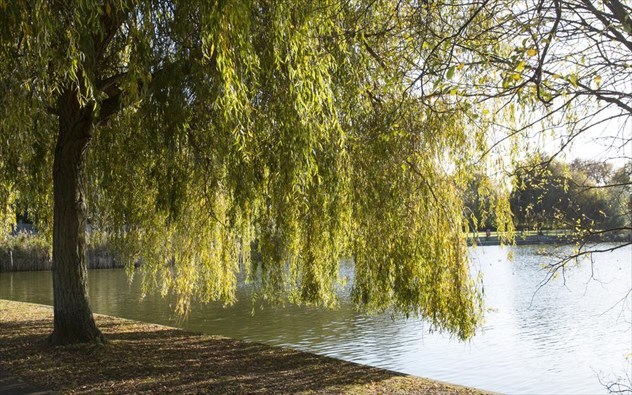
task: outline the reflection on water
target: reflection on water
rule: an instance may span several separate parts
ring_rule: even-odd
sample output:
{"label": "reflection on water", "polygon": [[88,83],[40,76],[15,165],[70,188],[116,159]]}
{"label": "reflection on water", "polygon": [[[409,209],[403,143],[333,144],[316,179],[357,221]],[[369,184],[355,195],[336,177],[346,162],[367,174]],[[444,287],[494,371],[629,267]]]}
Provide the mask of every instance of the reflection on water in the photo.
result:
{"label": "reflection on water", "polygon": [[[282,308],[267,307],[252,314],[252,304],[243,286],[238,291],[239,303],[224,309],[220,304],[194,305],[190,317],[182,323],[175,319],[170,300],[151,295],[141,301],[138,280],[129,284],[122,270],[90,271],[89,283],[91,303],[95,312],[150,322],[165,324],[202,332],[291,347],[421,376],[508,393],[605,393],[597,377],[607,380],[627,374],[632,377],[631,366],[624,356],[632,354],[631,302],[617,303],[632,288],[631,247],[596,256],[593,266],[588,261],[566,273],[565,280],[555,279],[535,293],[546,274],[539,267],[548,258],[538,253],[536,246],[514,247],[514,261],[507,260],[508,248],[482,247],[471,250],[474,268],[483,272],[488,312],[483,330],[469,342],[463,343],[447,335],[428,332],[429,327],[419,320],[393,319],[388,315],[370,317],[357,313],[345,302],[337,311],[289,306]],[[0,297],[51,305],[52,297],[49,272],[0,274]]]}

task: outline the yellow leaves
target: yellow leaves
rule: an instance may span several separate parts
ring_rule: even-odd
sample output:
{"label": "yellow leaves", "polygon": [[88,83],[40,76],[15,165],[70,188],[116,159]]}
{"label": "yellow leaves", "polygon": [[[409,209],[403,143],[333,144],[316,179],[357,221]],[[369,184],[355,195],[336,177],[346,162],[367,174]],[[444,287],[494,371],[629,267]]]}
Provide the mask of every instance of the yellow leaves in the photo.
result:
{"label": "yellow leaves", "polygon": [[31,82],[29,80],[25,80],[22,85],[27,92],[30,92],[31,90]]}
{"label": "yellow leaves", "polygon": [[522,72],[524,70],[525,66],[525,61],[520,61],[522,62],[519,62],[515,69],[518,72]]}
{"label": "yellow leaves", "polygon": [[214,42],[212,37],[208,37],[210,38],[203,39],[202,45],[204,50],[203,51],[203,55],[204,59],[209,60],[211,59],[214,53],[215,49],[215,42]]}
{"label": "yellow leaves", "polygon": [[455,73],[455,70],[462,70],[464,67],[464,63],[460,63],[457,65],[453,65],[448,68],[445,75],[445,78],[449,80],[453,78]]}
{"label": "yellow leaves", "polygon": [[22,31],[24,34],[29,36],[32,35],[32,31],[31,26],[27,23],[23,23],[22,26]]}
{"label": "yellow leaves", "polygon": [[[152,80],[148,71],[161,69],[172,59],[188,59],[163,31],[169,59],[159,59],[151,37],[161,26],[129,25],[129,48],[107,70],[130,70],[120,87],[136,105],[114,121],[116,130],[98,129],[89,155],[102,157],[91,167],[108,175],[93,174],[99,208],[105,211],[113,229],[135,226],[124,235],[147,262],[146,270],[167,288],[183,295],[178,307],[185,312],[190,297],[231,299],[237,253],[255,240],[262,243],[256,252],[265,253],[265,267],[254,264],[253,272],[269,285],[260,292],[269,296],[299,285],[305,273],[312,275],[305,295],[309,302],[329,304],[336,265],[343,253],[354,253],[352,246],[366,246],[367,283],[357,285],[367,292],[376,284],[374,305],[426,312],[442,328],[469,334],[476,319],[476,290],[466,287],[462,293],[453,293],[453,281],[468,273],[460,237],[461,208],[453,185],[443,180],[442,166],[455,168],[470,152],[465,116],[473,111],[470,107],[455,115],[449,103],[437,115],[425,113],[425,108],[401,91],[400,59],[391,50],[395,48],[419,50],[419,41],[390,34],[382,38],[368,37],[351,50],[340,33],[345,26],[318,12],[336,7],[291,6],[282,2],[267,10],[259,9],[256,2],[231,2],[200,26],[201,50],[205,60],[184,77],[166,69]],[[88,73],[79,50],[81,30],[72,26],[66,34],[71,48],[61,56],[68,80],[79,81]],[[445,102],[465,102],[454,98],[464,87],[448,80],[464,78],[472,59],[462,56],[463,62],[445,66],[443,83],[437,90]],[[118,3],[107,0],[98,9],[107,15],[115,14]],[[151,20],[150,7],[129,14],[130,19]],[[293,265],[297,280],[292,284],[284,275],[287,265]],[[419,277],[405,278],[396,273],[400,266]],[[496,83],[492,74],[479,76],[481,83]],[[392,287],[394,277],[412,287]],[[394,72],[386,72],[376,66],[377,58]],[[368,56],[363,45],[370,46],[378,56]],[[523,63],[509,81],[519,80]],[[422,51],[430,50],[435,44],[422,42]],[[363,92],[375,93],[371,100],[362,100]],[[367,198],[357,210],[352,200]],[[409,158],[411,165],[392,159]],[[460,312],[450,306],[465,306]]]}
{"label": "yellow leaves", "polygon": [[17,193],[13,189],[11,185],[4,185],[0,184],[0,205],[0,240],[7,235],[9,235],[16,218],[14,210]]}
{"label": "yellow leaves", "polygon": [[514,81],[519,81],[521,78],[520,74],[514,73],[511,74],[511,79]]}
{"label": "yellow leaves", "polygon": [[603,78],[599,75],[596,75],[593,80],[594,80],[596,87],[599,88],[601,87],[602,79]]}
{"label": "yellow leaves", "polygon": [[536,56],[538,52],[537,51],[535,48],[529,48],[526,52],[527,56],[532,57]]}

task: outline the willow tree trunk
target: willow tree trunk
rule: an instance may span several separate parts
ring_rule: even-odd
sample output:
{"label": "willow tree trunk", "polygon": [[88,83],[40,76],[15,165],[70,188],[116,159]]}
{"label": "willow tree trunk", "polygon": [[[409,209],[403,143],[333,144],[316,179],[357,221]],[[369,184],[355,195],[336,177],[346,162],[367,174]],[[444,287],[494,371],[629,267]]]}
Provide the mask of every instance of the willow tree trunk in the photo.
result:
{"label": "willow tree trunk", "polygon": [[87,292],[86,247],[85,165],[86,153],[91,136],[93,116],[92,106],[83,106],[79,103],[76,90],[68,90],[61,95],[58,103],[59,125],[59,133],[55,151],[53,172],[54,194],[53,253],[52,269],[54,300],[54,329],[49,341],[55,345],[91,342],[99,343],[103,340],[101,333],[96,326],[89,304]]}

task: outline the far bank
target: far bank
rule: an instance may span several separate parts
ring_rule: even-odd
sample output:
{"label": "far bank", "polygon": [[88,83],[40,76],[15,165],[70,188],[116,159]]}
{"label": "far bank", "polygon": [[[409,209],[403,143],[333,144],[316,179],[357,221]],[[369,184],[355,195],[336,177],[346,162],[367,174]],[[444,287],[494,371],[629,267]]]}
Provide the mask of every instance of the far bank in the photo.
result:
{"label": "far bank", "polygon": [[[36,233],[22,233],[0,240],[0,272],[33,271],[50,270],[52,266],[51,247],[44,237]],[[122,268],[126,265],[112,252],[112,247],[106,242],[99,242],[88,245],[86,256],[86,261],[89,269],[103,269]]]}
{"label": "far bank", "polygon": [[[36,233],[20,233],[0,241],[0,272],[37,271],[52,270],[51,248],[43,236]],[[124,262],[116,256],[111,245],[106,241],[100,241],[88,245],[86,255],[87,269],[102,269],[125,268]],[[572,244],[577,243],[577,239],[569,232],[552,230],[543,233],[531,232],[516,232],[513,243],[516,245],[549,245]],[[502,244],[501,236],[494,231],[487,235],[483,232],[473,234],[468,234],[466,239],[469,246],[498,246]],[[598,243],[603,242],[626,242],[630,240],[631,235],[623,235],[616,237],[590,237],[590,242]]]}

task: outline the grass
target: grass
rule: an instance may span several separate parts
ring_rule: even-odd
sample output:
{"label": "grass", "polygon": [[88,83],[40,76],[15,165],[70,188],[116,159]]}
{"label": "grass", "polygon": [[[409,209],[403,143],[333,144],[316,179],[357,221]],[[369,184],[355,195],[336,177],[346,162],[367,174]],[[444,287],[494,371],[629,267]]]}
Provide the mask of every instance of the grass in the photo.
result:
{"label": "grass", "polygon": [[483,394],[479,390],[457,386],[293,350],[219,337],[187,332],[173,328],[95,314],[98,325],[109,340],[105,347],[79,345],[60,347],[48,347],[44,341],[52,327],[52,307],[4,300],[0,300],[0,369],[5,369],[27,381],[47,389],[71,394],[86,393],[172,393],[265,394],[269,393],[334,394]]}

